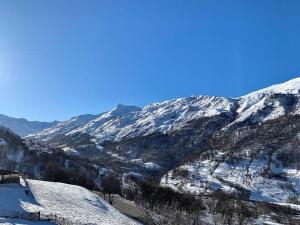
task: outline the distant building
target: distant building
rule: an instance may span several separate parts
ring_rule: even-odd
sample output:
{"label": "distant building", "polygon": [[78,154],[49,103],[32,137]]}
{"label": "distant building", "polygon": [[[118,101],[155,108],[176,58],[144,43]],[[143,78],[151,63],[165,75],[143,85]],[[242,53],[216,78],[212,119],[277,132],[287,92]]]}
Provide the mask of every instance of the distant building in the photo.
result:
{"label": "distant building", "polygon": [[20,175],[19,173],[14,171],[4,170],[0,169],[0,184],[9,183],[20,183]]}

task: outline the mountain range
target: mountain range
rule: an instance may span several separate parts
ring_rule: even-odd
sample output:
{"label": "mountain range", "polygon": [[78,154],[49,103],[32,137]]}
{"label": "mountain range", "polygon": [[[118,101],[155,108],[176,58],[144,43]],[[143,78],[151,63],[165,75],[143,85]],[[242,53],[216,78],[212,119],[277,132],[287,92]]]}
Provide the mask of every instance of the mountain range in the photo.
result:
{"label": "mountain range", "polygon": [[[94,182],[98,182],[98,175],[105,170],[112,170],[120,174],[133,173],[159,180],[160,186],[166,186],[180,192],[198,193],[209,193],[219,190],[234,194],[246,199],[299,205],[300,184],[300,77],[284,83],[265,88],[237,98],[232,98],[209,96],[195,96],[170,100],[159,103],[154,103],[141,108],[134,106],[119,105],[110,111],[95,115],[82,115],[74,117],[66,121],[49,123],[29,122],[22,119],[17,120],[10,118],[0,124],[8,127],[25,138],[30,150],[38,148],[43,152],[50,149],[61,149],[69,160],[56,161],[62,167],[70,167],[70,160],[76,158],[87,162],[91,162],[99,173],[94,173]],[[40,165],[35,170],[43,173],[44,167]]]}
{"label": "mountain range", "polygon": [[33,121],[29,121],[23,118],[15,118],[0,114],[0,126],[1,126],[7,127],[14,131],[18,135],[23,137],[32,133],[33,133],[44,130],[45,129],[54,126],[58,123],[58,121],[48,122]]}
{"label": "mountain range", "polygon": [[255,123],[264,122],[275,119],[288,114],[296,115],[300,114],[300,109],[298,103],[298,99],[300,91],[300,78],[296,78],[285,83],[272,86],[249,94],[238,98],[231,98],[208,96],[195,96],[187,98],[181,98],[148,105],[143,108],[132,106],[119,105],[110,111],[96,115],[82,115],[74,117],[66,121],[57,123],[45,129],[33,133],[26,136],[26,138],[44,142],[56,143],[64,147],[72,147],[57,140],[77,136],[86,135],[90,135],[90,143],[101,147],[102,142],[109,141],[117,142],[121,140],[158,133],[169,133],[180,129],[187,125],[191,121],[199,119],[216,117],[223,115],[230,117],[232,121],[221,129],[227,129],[245,123]]}

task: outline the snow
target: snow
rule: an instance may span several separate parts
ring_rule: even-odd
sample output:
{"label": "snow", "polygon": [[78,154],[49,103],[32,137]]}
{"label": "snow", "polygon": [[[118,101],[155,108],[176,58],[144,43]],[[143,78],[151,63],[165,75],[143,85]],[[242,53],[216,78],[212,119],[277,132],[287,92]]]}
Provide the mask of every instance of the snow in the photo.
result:
{"label": "snow", "polygon": [[107,154],[111,155],[113,157],[122,161],[127,161],[127,159],[126,158],[121,156],[116,153],[115,153],[108,151],[107,150]]}
{"label": "snow", "polygon": [[160,168],[160,166],[155,163],[151,162],[145,162],[147,163],[143,163],[143,165],[146,169],[153,170],[159,170]]}
{"label": "snow", "polygon": [[66,154],[71,155],[73,156],[80,155],[80,153],[74,149],[70,147],[64,147],[62,148]]}
{"label": "snow", "polygon": [[[148,105],[143,108],[132,106],[119,105],[111,111],[83,119],[84,116],[75,117],[70,120],[30,136],[39,140],[48,140],[57,135],[71,136],[75,134],[89,134],[96,146],[101,146],[102,142],[106,140],[119,141],[126,138],[147,135],[157,132],[167,133],[182,128],[192,120],[219,115],[225,113],[232,116],[233,122],[222,129],[225,129],[235,124],[249,120],[254,123],[259,123],[278,118],[287,114],[293,115],[300,114],[300,77],[281,84],[277,84],[234,99],[208,96],[195,96],[187,98],[181,98]],[[180,169],[188,173],[186,178],[176,177],[171,170],[168,176],[164,176],[161,181],[161,185],[170,187],[178,191],[199,192],[221,189],[229,192],[236,191],[229,183],[235,184],[249,191],[251,199],[278,202],[287,202],[289,197],[295,194],[300,195],[300,183],[299,170],[295,171],[291,168],[272,167],[272,171],[286,174],[288,182],[267,178],[260,175],[267,162],[263,159],[258,158],[253,161],[246,157],[237,164],[220,163],[216,166],[216,160],[212,161],[209,160],[181,166]],[[131,161],[147,168],[154,168],[155,164],[138,159],[131,159]],[[118,160],[127,160],[115,152],[106,152]],[[222,161],[223,153],[219,152],[216,156],[217,161]],[[244,149],[245,157],[252,149]],[[290,106],[289,97],[296,105]],[[300,132],[296,138],[300,138]],[[99,147],[99,151],[104,150]]]}
{"label": "snow", "polygon": [[191,120],[205,117],[209,117],[219,115],[222,113],[226,113],[231,114],[236,104],[236,100],[221,97],[201,96],[195,96],[188,98],[183,98],[165,101],[161,103],[156,103],[146,106],[142,109],[134,106],[129,106],[119,105],[111,111],[99,115],[94,117],[90,117],[86,120],[79,120],[79,117],[75,117],[67,121],[60,123],[53,127],[37,133],[28,136],[27,138],[33,138],[45,141],[49,140],[57,135],[65,135],[69,136],[80,133],[86,133],[92,136],[92,141],[98,144],[106,140],[111,140],[118,141],[126,137],[132,137],[150,134],[156,132],[167,132],[181,128],[183,126]]}
{"label": "snow", "polygon": [[32,221],[19,219],[5,218],[0,218],[0,224],[3,225],[52,225],[55,224],[50,222],[44,221]]}
{"label": "snow", "polygon": [[161,180],[160,185],[168,187],[183,192],[196,193],[194,194],[210,192],[216,190],[222,190],[226,192],[236,192],[235,184],[250,192],[250,199],[257,201],[265,201],[277,203],[286,203],[291,196],[300,196],[300,171],[295,169],[276,167],[271,163],[271,168],[273,172],[281,173],[285,174],[285,180],[275,179],[269,178],[261,175],[262,172],[268,164],[266,161],[258,158],[253,160],[247,159],[241,160],[237,163],[233,164],[229,164],[225,162],[219,163],[211,160],[197,161],[180,166],[177,170],[183,171],[185,175],[181,176],[175,173],[173,170],[168,172],[168,175],[164,175]]}
{"label": "snow", "polygon": [[277,203],[277,204],[282,206],[286,206],[290,208],[295,210],[300,211],[300,205],[289,203]]}
{"label": "snow", "polygon": [[0,210],[7,210],[16,211],[22,213],[28,212],[23,208],[24,204],[31,203],[31,204],[35,204],[35,202],[33,198],[26,195],[25,193],[25,189],[23,188],[18,184],[1,184],[0,187]]}
{"label": "snow", "polygon": [[46,128],[52,127],[58,123],[57,121],[49,122],[29,121],[28,121],[25,119],[21,118],[21,119],[10,117],[0,114],[0,126],[7,127],[13,131],[15,133],[23,137],[32,133],[44,130]]}
{"label": "snow", "polygon": [[[235,99],[221,97],[205,96],[194,96],[187,98],[180,98],[159,103],[154,103],[141,108],[134,106],[126,106],[120,104],[112,110],[98,115],[83,115],[71,118],[71,119],[57,124],[57,125],[31,135],[26,137],[44,141],[48,141],[59,135],[63,135],[70,136],[76,134],[87,134],[91,135],[91,139],[97,146],[101,146],[101,143],[106,140],[119,141],[124,138],[148,135],[157,132],[165,133],[179,129],[186,125],[189,121],[205,117],[211,117],[225,113],[231,115],[237,114],[237,118],[228,127],[236,123],[245,121],[250,118],[254,122],[261,122],[278,118],[286,113],[285,108],[284,101],[282,102],[279,97],[273,97],[274,94],[292,94],[300,98],[300,78],[296,78],[287,82],[259,90]],[[292,111],[291,114],[300,114],[300,100]]]}
{"label": "snow", "polygon": [[[0,185],[0,211],[5,210],[9,212],[16,212],[23,213],[36,212],[40,211],[42,214],[46,215],[50,214],[62,217],[76,223],[76,222],[84,224],[91,223],[95,224],[112,225],[119,224],[130,225],[139,224],[120,213],[101,198],[84,188],[78,186],[65,184],[33,180],[28,180],[29,186],[33,196],[25,194],[25,187],[18,184],[12,184]],[[37,223],[26,221],[7,219],[0,219],[0,224],[48,224],[46,223]]]}
{"label": "snow", "polygon": [[34,138],[37,135],[43,135],[48,137],[44,139],[47,140],[57,135],[57,133],[65,133],[71,130],[81,126],[87,123],[93,119],[97,117],[97,115],[94,115],[88,114],[86,115],[82,115],[74,117],[66,121],[61,122],[49,128],[43,130],[39,132],[30,134],[31,135],[27,135],[28,139]]}
{"label": "snow", "polygon": [[241,96],[240,99],[244,100],[244,104],[243,105],[240,109],[242,111],[250,106],[255,104],[259,101],[267,96],[269,96],[276,93],[283,94],[300,94],[300,77],[293,79],[281,84],[272,85],[272,86],[256,91],[253,92],[244,96]]}
{"label": "snow", "polygon": [[285,82],[280,84],[276,84],[266,88],[250,93],[250,95],[254,94],[271,93],[275,93],[292,94],[299,94],[300,86],[300,77],[298,77]]}
{"label": "snow", "polygon": [[264,221],[263,224],[268,225],[283,225],[280,223],[278,223],[270,221]]}
{"label": "snow", "polygon": [[[277,84],[248,94],[239,98],[239,103],[240,107],[238,108],[237,113],[239,114],[238,118],[234,123],[243,121],[250,117],[259,114],[257,113],[267,107],[271,107],[272,108],[268,115],[262,118],[258,117],[256,119],[260,121],[272,120],[286,114],[285,113],[284,107],[281,102],[276,99],[271,98],[275,94],[291,94],[295,95],[300,96],[300,77],[286,82],[281,84]],[[299,107],[296,107],[294,114],[300,114]]]}
{"label": "snow", "polygon": [[29,186],[37,202],[40,206],[41,212],[55,214],[70,220],[73,221],[85,224],[89,223],[98,224],[105,224],[109,225],[126,224],[130,225],[137,224],[136,222],[119,213],[119,212],[95,194],[92,193],[86,189],[78,186],[59,183],[41,181],[33,180],[29,180]]}

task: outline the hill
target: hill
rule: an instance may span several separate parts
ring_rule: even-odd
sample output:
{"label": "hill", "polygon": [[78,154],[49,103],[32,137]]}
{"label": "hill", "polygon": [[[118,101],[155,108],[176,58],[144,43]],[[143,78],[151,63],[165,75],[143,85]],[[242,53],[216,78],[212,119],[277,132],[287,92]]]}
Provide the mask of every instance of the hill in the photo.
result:
{"label": "hill", "polygon": [[[32,213],[40,212],[41,220],[38,220],[38,224],[50,224],[43,219],[48,218],[57,219],[69,221],[69,223],[78,224],[99,224],[103,225],[124,224],[137,224],[137,223],[121,214],[111,206],[99,197],[86,189],[78,186],[65,184],[33,180],[28,180],[29,189],[31,193],[30,195],[26,195],[25,191],[26,187],[23,182],[22,186],[16,184],[0,185],[0,213],[4,212],[8,215],[13,216],[17,212],[24,215],[28,214],[28,219]],[[15,219],[0,219],[0,223],[13,223]],[[17,223],[26,224],[32,224],[32,222],[23,219]]]}

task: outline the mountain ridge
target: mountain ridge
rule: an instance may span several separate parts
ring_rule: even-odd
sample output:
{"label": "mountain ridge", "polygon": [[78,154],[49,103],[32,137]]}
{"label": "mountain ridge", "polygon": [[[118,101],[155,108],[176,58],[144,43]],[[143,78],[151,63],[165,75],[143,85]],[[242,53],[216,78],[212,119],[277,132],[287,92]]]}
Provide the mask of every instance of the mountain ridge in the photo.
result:
{"label": "mountain ridge", "polygon": [[34,121],[30,121],[26,119],[22,118],[15,118],[1,114],[0,115],[0,126],[8,127],[9,128],[14,131],[18,135],[23,137],[31,133],[35,132],[40,131],[46,128],[51,127],[59,123],[59,121],[47,122]]}
{"label": "mountain ridge", "polygon": [[[89,120],[83,121],[76,119],[80,117],[74,117],[69,120],[59,123],[54,126],[38,132],[28,135],[26,138],[34,139],[40,141],[45,141],[60,135],[69,136],[77,134],[90,134],[95,142],[99,144],[104,141],[109,140],[118,141],[124,138],[150,134],[156,132],[167,132],[175,130],[185,125],[188,121],[199,118],[215,116],[222,113],[237,114],[237,119],[231,124],[239,123],[250,119],[254,120],[253,115],[263,110],[267,107],[272,108],[270,114],[274,117],[268,117],[268,115],[262,115],[257,120],[265,120],[277,118],[277,117],[285,114],[286,100],[284,96],[280,102],[277,98],[271,98],[277,94],[282,94],[285,96],[290,94],[297,95],[300,93],[300,78],[296,78],[281,84],[277,84],[245,95],[238,98],[231,98],[202,95],[168,100],[158,103],[152,103],[141,108],[134,106],[127,106],[120,104],[110,111],[99,114]],[[293,113],[299,114],[300,110],[295,109]],[[76,124],[67,126],[72,121]]]}
{"label": "mountain ridge", "polygon": [[[134,173],[159,182],[161,186],[166,186],[181,192],[188,192],[194,194],[209,194],[216,191],[223,191],[237,196],[242,199],[300,205],[300,179],[299,175],[300,145],[300,77],[290,81],[259,90],[235,99],[210,96],[196,96],[169,100],[159,103],[153,103],[142,108],[120,105],[109,111],[96,115],[81,115],[59,123],[52,127],[26,137],[26,143],[29,147],[29,152],[24,155],[34,163],[40,159],[39,174],[45,174],[43,165],[56,154],[57,160],[52,162],[54,168],[58,167],[69,174],[68,181],[73,181],[74,168],[70,170],[69,166],[75,164],[78,170],[84,162],[86,172],[84,176],[91,178],[86,183],[92,186],[99,183],[101,176],[109,171],[113,171],[121,176]],[[5,157],[11,158],[9,151]]]}

